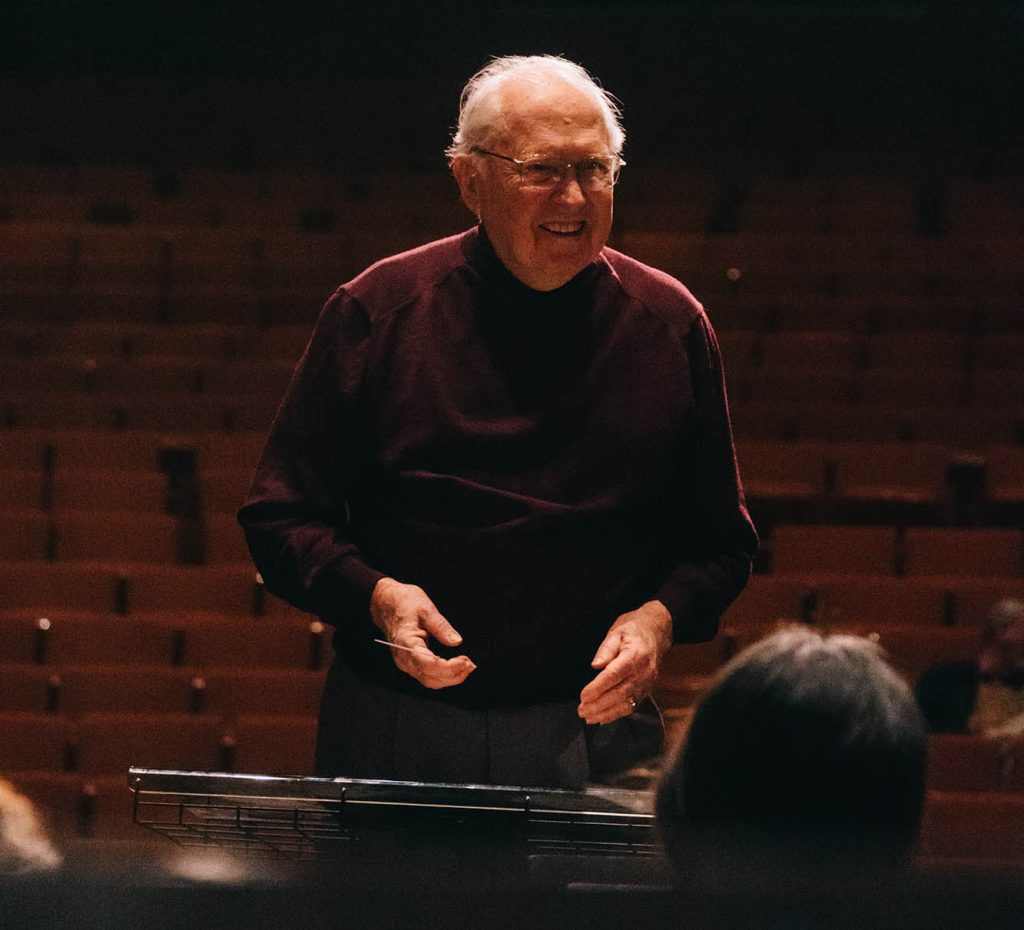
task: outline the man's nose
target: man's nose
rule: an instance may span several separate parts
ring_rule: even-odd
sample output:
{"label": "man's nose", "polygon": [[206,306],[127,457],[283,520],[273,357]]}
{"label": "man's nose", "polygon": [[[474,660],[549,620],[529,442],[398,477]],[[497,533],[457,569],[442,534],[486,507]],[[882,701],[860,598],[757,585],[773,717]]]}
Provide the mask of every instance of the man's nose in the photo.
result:
{"label": "man's nose", "polygon": [[570,203],[577,203],[586,201],[586,196],[578,180],[575,168],[568,166],[555,189],[555,195],[558,200]]}

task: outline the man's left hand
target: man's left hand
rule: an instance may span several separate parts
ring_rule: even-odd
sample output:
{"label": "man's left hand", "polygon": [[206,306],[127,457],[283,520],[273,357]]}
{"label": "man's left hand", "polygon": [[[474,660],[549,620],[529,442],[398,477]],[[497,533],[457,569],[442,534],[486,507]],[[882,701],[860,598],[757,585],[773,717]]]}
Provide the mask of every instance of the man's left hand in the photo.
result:
{"label": "man's left hand", "polygon": [[659,601],[650,601],[635,610],[622,615],[615,621],[597,651],[591,665],[600,672],[581,692],[578,713],[589,724],[606,724],[632,713],[638,703],[652,691],[657,679],[661,660],[672,644],[672,618],[667,608]]}

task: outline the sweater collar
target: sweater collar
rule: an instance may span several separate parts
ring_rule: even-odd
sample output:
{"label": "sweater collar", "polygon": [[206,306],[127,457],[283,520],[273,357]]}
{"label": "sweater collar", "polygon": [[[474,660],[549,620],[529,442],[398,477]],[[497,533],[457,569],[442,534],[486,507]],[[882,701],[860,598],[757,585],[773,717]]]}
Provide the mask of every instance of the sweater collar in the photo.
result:
{"label": "sweater collar", "polygon": [[464,247],[467,259],[489,291],[502,300],[514,304],[519,308],[535,309],[539,312],[550,312],[558,308],[575,306],[592,295],[594,286],[605,264],[600,259],[593,261],[562,286],[551,291],[541,291],[528,286],[509,271],[497,254],[483,226],[479,225],[468,232]]}

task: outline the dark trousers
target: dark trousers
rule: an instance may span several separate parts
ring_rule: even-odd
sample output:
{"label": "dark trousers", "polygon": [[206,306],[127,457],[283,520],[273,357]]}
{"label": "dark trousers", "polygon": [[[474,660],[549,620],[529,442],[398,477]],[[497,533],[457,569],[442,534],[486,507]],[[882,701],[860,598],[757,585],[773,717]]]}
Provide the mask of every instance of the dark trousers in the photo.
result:
{"label": "dark trousers", "polygon": [[466,784],[492,784],[583,789],[588,783],[609,782],[616,774],[659,754],[663,745],[663,727],[654,702],[643,702],[632,716],[605,726],[588,726],[578,717],[576,700],[497,709],[462,708],[429,697],[403,693],[367,682],[337,659],[329,671],[319,715],[315,766],[318,776],[384,779]]}

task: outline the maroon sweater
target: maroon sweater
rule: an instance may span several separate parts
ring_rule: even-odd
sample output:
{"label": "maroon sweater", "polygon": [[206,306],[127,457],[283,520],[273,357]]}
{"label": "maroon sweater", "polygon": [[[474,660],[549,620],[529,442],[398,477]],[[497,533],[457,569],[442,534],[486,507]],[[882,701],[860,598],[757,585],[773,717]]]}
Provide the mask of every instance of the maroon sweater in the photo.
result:
{"label": "maroon sweater", "polygon": [[239,514],[254,560],[271,592],[334,625],[336,654],[360,672],[386,685],[425,692],[417,682],[395,669],[387,649],[376,644],[367,606],[373,586],[384,575],[421,586],[460,634],[477,668],[463,685],[429,694],[469,706],[574,698],[594,673],[588,663],[615,617],[657,597],[673,615],[675,641],[700,642],[716,635],[719,616],[747,581],[757,540],[739,485],[717,343],[704,310],[678,281],[612,250],[553,293],[533,291],[506,270],[478,228],[382,261],[337,290],[326,303],[276,416],[246,501]]}

